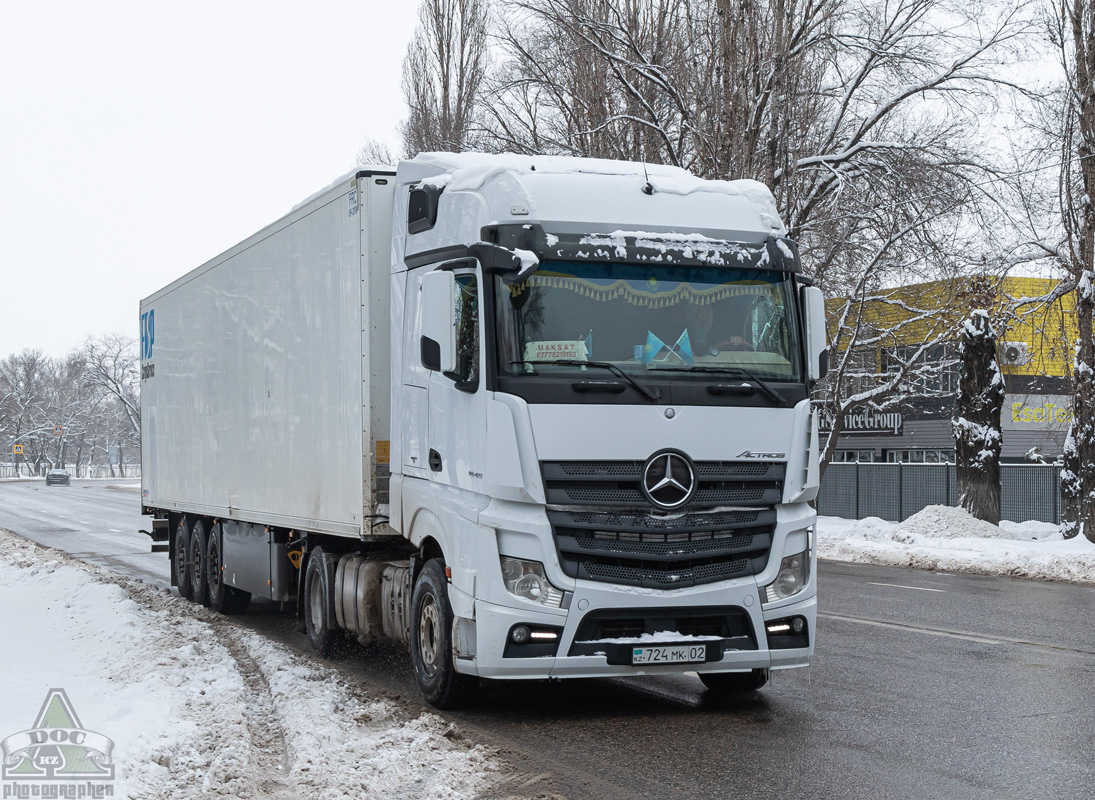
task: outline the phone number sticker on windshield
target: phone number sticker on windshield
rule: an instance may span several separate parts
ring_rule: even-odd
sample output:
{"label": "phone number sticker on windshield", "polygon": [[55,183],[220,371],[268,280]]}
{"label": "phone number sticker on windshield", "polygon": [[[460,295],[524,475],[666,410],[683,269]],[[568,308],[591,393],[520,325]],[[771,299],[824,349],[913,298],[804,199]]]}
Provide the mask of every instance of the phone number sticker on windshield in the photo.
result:
{"label": "phone number sticker on windshield", "polygon": [[586,342],[581,340],[572,341],[538,341],[528,342],[525,347],[524,360],[530,361],[572,360],[579,361],[588,361],[588,348]]}

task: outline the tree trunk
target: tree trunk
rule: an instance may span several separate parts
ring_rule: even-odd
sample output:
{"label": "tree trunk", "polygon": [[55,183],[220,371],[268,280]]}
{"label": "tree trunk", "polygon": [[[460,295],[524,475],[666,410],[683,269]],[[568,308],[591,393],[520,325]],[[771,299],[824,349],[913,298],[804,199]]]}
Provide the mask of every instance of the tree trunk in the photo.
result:
{"label": "tree trunk", "polygon": [[1073,374],[1072,420],[1064,449],[1064,468],[1061,475],[1062,511],[1062,532],[1066,539],[1081,535],[1095,543],[1095,371],[1095,343],[1092,330],[1094,297],[1095,289],[1092,285],[1092,273],[1087,271],[1077,290],[1077,305],[1076,309],[1078,336]]}
{"label": "tree trunk", "polygon": [[1065,220],[1069,230],[1072,255],[1070,267],[1076,282],[1077,341],[1073,373],[1073,418],[1064,451],[1064,467],[1061,476],[1062,510],[1062,532],[1067,539],[1081,534],[1095,543],[1095,373],[1095,343],[1093,339],[1092,318],[1095,299],[1095,213],[1090,198],[1095,196],[1095,4],[1090,0],[1072,0],[1069,16],[1072,25],[1075,73],[1072,77],[1078,137],[1075,147],[1082,187],[1074,191],[1069,204],[1076,211]]}
{"label": "tree trunk", "polygon": [[957,414],[952,423],[956,443],[957,481],[960,505],[976,518],[998,525],[1000,521],[1000,493],[1001,411],[1005,395],[1003,379],[996,360],[996,338],[986,310],[973,310],[963,326],[961,336],[962,371],[957,399]]}

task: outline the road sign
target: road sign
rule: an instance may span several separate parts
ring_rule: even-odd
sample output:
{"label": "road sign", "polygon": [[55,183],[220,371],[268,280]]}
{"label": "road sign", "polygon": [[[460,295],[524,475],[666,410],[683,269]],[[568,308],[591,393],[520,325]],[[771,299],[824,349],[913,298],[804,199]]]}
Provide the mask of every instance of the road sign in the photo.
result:
{"label": "road sign", "polygon": [[17,455],[22,455],[24,451],[23,449],[23,445],[17,444],[13,446],[13,453]]}
{"label": "road sign", "polygon": [[53,431],[54,436],[62,436],[64,433],[64,428],[61,426],[54,426]]}

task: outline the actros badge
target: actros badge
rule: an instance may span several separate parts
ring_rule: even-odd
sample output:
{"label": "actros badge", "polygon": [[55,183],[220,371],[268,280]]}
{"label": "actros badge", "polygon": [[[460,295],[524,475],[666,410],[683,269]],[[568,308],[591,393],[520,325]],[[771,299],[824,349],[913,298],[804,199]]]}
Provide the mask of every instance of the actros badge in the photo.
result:
{"label": "actros badge", "polygon": [[695,466],[689,457],[677,450],[664,450],[656,453],[650,457],[644,466],[642,476],[642,491],[649,501],[660,508],[670,510],[680,508],[692,499],[698,484]]}

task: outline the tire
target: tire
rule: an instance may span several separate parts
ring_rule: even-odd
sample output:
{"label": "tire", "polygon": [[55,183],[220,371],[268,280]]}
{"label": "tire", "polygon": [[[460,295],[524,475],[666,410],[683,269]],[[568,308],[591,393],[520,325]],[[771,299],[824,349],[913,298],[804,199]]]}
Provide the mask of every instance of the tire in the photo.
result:
{"label": "tire", "polygon": [[323,657],[330,657],[335,645],[341,638],[342,631],[335,626],[333,594],[334,580],[334,563],[320,546],[310,552],[305,571],[304,613],[305,631],[315,652]]}
{"label": "tire", "polygon": [[765,668],[759,668],[746,672],[710,673],[700,673],[699,677],[708,690],[717,694],[726,695],[738,695],[757,691],[769,681],[769,670]]}
{"label": "tire", "polygon": [[428,561],[418,576],[412,598],[410,648],[416,680],[427,702],[441,710],[469,704],[479,693],[479,679],[457,673],[454,668],[452,642],[453,612],[447,596],[447,583],[443,563],[439,558]]}
{"label": "tire", "polygon": [[194,521],[191,527],[190,540],[191,589],[193,601],[209,607],[209,598],[206,566],[207,534],[207,522],[200,518]]}
{"label": "tire", "polygon": [[175,580],[180,596],[189,600],[194,600],[192,588],[192,573],[190,567],[190,530],[185,516],[181,516],[176,527],[174,538],[172,554],[172,563],[175,573]]}
{"label": "tire", "polygon": [[250,604],[251,594],[224,584],[221,526],[217,523],[211,529],[207,537],[205,562],[206,570],[206,583],[209,599],[209,606],[217,612],[228,615],[242,613]]}

